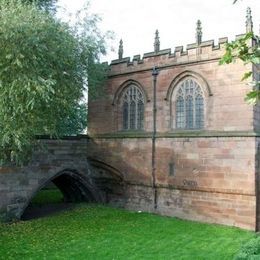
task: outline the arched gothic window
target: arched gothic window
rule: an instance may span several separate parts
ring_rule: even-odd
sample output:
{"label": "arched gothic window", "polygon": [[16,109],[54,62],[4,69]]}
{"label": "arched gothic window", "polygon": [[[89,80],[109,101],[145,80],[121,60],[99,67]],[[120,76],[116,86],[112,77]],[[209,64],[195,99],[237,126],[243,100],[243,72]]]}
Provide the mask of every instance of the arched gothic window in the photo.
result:
{"label": "arched gothic window", "polygon": [[127,87],[123,93],[122,98],[122,106],[123,126],[123,130],[139,130],[143,129],[144,121],[144,98],[142,93],[139,88],[135,85],[132,84]]}
{"label": "arched gothic window", "polygon": [[177,129],[202,129],[204,126],[204,101],[203,94],[201,88],[197,82],[192,79],[187,79],[180,83],[177,89],[176,99],[175,106],[175,123]]}

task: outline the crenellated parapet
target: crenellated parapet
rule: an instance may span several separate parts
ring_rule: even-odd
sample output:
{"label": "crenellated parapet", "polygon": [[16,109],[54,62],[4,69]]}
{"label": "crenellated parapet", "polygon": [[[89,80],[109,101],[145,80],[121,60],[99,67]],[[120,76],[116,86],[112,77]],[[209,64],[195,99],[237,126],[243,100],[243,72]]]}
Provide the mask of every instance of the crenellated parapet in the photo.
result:
{"label": "crenellated parapet", "polygon": [[[150,70],[153,66],[162,67],[177,66],[179,65],[200,62],[204,62],[212,60],[219,60],[223,56],[224,52],[224,47],[228,40],[227,36],[219,39],[217,44],[214,43],[214,40],[204,41],[197,43],[187,44],[186,49],[182,46],[176,46],[173,52],[171,48],[161,50],[157,50],[150,52],[145,53],[141,56],[142,55],[134,55],[132,59],[129,57],[123,57],[120,59],[112,60],[110,67],[110,76],[114,75],[119,74],[142,70]],[[241,35],[237,35],[236,39],[241,37]]]}
{"label": "crenellated parapet", "polygon": [[[155,36],[153,45],[154,49],[152,52],[148,52],[141,55],[135,55],[132,59],[129,57],[123,57],[123,49],[122,40],[120,41],[119,50],[119,54],[118,59],[112,61],[110,65],[110,76],[132,73],[132,72],[139,71],[151,70],[152,67],[156,66],[160,68],[190,64],[195,63],[208,62],[221,59],[225,51],[225,44],[228,43],[228,38],[226,37],[219,38],[218,42],[216,43],[212,40],[203,41],[202,36],[203,35],[202,28],[202,24],[199,19],[196,23],[195,39],[195,43],[188,44],[186,47],[182,46],[178,46],[173,49],[165,49],[161,50],[160,47],[159,33],[157,29],[155,32]],[[250,8],[247,8],[246,23],[246,28],[245,32],[252,32],[253,28],[253,24],[252,19],[251,12]],[[235,37],[236,40],[242,37],[245,34],[240,34]]]}

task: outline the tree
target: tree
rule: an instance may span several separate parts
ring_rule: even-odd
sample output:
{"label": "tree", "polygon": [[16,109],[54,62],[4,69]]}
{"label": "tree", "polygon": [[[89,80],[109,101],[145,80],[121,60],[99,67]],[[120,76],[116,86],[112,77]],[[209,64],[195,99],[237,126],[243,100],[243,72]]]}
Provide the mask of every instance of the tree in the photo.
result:
{"label": "tree", "polygon": [[0,12],[1,19],[0,30],[0,155],[1,163],[8,162],[21,163],[27,158],[33,147],[35,135],[42,134],[48,134],[52,136],[59,136],[63,134],[62,122],[71,121],[72,115],[82,114],[82,108],[79,104],[82,99],[86,83],[86,74],[92,84],[91,88],[97,87],[99,82],[95,81],[96,73],[95,69],[97,65],[99,54],[105,52],[105,36],[100,33],[96,25],[98,21],[92,17],[86,17],[72,29],[66,24],[59,21],[49,14],[40,10],[34,5],[29,5],[17,0],[2,0]]}
{"label": "tree", "polygon": [[83,102],[84,103],[79,103],[69,111],[68,110],[67,116],[61,121],[59,123],[57,127],[57,131],[58,133],[62,133],[62,135],[67,135],[69,136],[81,133],[86,129],[87,123],[87,107],[85,103]]}
{"label": "tree", "polygon": [[22,0],[23,3],[30,4],[34,4],[39,8],[42,10],[50,12],[55,12],[56,10],[56,6],[57,0]]}
{"label": "tree", "polygon": [[[247,79],[252,78],[251,86],[252,84],[252,90],[246,95],[245,100],[249,103],[254,105],[260,103],[260,73],[257,71],[260,70],[260,37],[253,33],[252,28],[251,11],[248,7],[247,20],[247,26],[250,26],[247,29],[247,33],[240,38],[236,40],[226,44],[225,49],[225,53],[221,59],[220,64],[230,64],[238,59],[242,60],[245,64],[252,63],[252,70],[246,73],[242,77],[242,81]],[[233,2],[235,3],[238,1],[236,0]]]}

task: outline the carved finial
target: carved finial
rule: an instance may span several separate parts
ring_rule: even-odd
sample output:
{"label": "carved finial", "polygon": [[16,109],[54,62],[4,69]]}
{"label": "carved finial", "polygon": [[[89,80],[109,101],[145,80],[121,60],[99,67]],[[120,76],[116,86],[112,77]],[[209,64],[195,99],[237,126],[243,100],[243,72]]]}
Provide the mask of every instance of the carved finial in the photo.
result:
{"label": "carved finial", "polygon": [[196,31],[196,42],[199,46],[201,44],[202,40],[202,31],[201,22],[202,21],[198,20],[196,26],[197,24]]}
{"label": "carved finial", "polygon": [[118,58],[118,59],[122,59],[123,57],[123,43],[122,38],[119,43]]}
{"label": "carved finial", "polygon": [[160,43],[159,36],[159,32],[157,29],[155,33],[154,48],[154,52],[157,53],[160,51]]}
{"label": "carved finial", "polygon": [[247,13],[246,16],[246,33],[253,32],[253,24],[251,12],[251,8],[249,7],[248,7],[246,13]]}

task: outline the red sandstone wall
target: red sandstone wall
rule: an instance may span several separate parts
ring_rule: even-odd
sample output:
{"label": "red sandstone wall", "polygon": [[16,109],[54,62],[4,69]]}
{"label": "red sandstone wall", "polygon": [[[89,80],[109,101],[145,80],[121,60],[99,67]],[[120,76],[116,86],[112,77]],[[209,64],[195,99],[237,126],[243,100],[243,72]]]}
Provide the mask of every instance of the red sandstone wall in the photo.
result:
{"label": "red sandstone wall", "polygon": [[[117,104],[116,96],[120,87],[128,80],[134,80],[140,83],[146,92],[147,100],[145,107],[145,117],[144,132],[151,132],[153,124],[152,70],[152,66],[158,66],[160,71],[157,81],[157,125],[158,137],[156,141],[156,183],[158,194],[158,204],[157,213],[195,220],[231,225],[253,230],[256,226],[256,193],[255,189],[256,157],[257,152],[255,140],[251,133],[256,127],[256,115],[252,106],[245,104],[244,99],[248,87],[241,79],[242,75],[251,68],[239,62],[226,66],[218,66],[219,59],[223,53],[223,49],[205,43],[201,48],[191,48],[185,53],[179,50],[173,55],[166,53],[160,55],[148,54],[141,61],[136,59],[131,63],[116,60],[111,67],[110,76],[105,87],[105,96],[89,103],[89,133],[93,138],[93,146],[88,155],[114,167],[122,173],[127,184],[125,207],[138,210],[154,211],[153,199],[151,157],[152,159],[152,145],[151,136],[145,135],[141,138],[137,138],[138,133],[130,138],[125,131],[124,138],[118,134],[121,129],[120,109]],[[201,137],[191,136],[190,132],[181,131],[181,135],[174,135],[166,137],[166,133],[175,133],[171,121],[171,99],[166,100],[168,91],[172,86],[172,82],[181,72],[190,71],[198,74],[205,79],[209,87],[201,86],[204,92],[206,104],[205,109],[205,129],[200,131]],[[169,164],[174,165],[174,175],[169,175]],[[111,134],[102,137],[98,134]],[[240,131],[246,131],[250,135],[244,134]]]}
{"label": "red sandstone wall", "polygon": [[[173,79],[181,73],[188,70],[197,73],[205,78],[213,95],[209,96],[204,85],[206,102],[205,113],[205,130],[228,131],[244,131],[253,130],[253,106],[246,104],[244,98],[249,89],[245,82],[240,81],[243,73],[249,69],[239,62],[229,65],[218,66],[218,60],[203,62],[198,62],[166,68],[161,68],[157,81],[157,95],[158,117],[157,124],[159,132],[173,131],[173,127],[170,122],[171,108],[171,100],[166,101],[167,93]],[[109,79],[106,86],[106,95],[101,99],[89,103],[89,135],[115,132],[121,129],[121,119],[118,112],[120,109],[116,103],[112,105],[116,92],[123,83],[128,80],[134,80],[140,83],[143,87],[147,94],[148,100],[145,106],[145,131],[152,131],[152,106],[153,104],[151,67],[149,71],[134,72],[130,74],[116,76]],[[113,72],[121,70],[115,65],[112,66]],[[158,63],[155,58],[154,65]]]}
{"label": "red sandstone wall", "polygon": [[260,199],[259,201],[260,195],[260,139],[258,136],[256,139],[256,153],[255,164],[256,178],[255,176],[256,183],[255,187],[256,187],[256,223],[256,230],[259,231],[260,229]]}
{"label": "red sandstone wall", "polygon": [[[260,104],[254,106],[254,125],[255,131],[260,131]],[[260,64],[256,65],[251,66],[253,67],[252,71],[253,69],[253,77],[254,81],[260,81]]]}
{"label": "red sandstone wall", "polygon": [[[162,139],[158,142],[157,157],[157,164],[158,184],[166,188],[159,191],[159,208],[161,213],[189,219],[237,226],[249,229],[255,229],[256,208],[255,193],[255,138],[224,138],[173,139],[175,140]],[[170,170],[167,166],[168,161],[173,161],[176,166],[175,176],[170,176],[166,173]],[[176,206],[176,201],[180,204]],[[167,189],[171,185],[171,189]]]}
{"label": "red sandstone wall", "polygon": [[[240,138],[236,137],[220,138],[177,138],[173,139],[161,138],[157,139],[156,162],[156,185],[158,189],[158,213],[189,219],[231,225],[253,230],[255,229],[256,211],[255,184],[255,138],[251,137]],[[93,147],[87,156],[96,158],[114,167],[122,173],[127,184],[127,201],[125,206],[131,209],[153,211],[153,192],[151,188],[152,179],[151,172],[151,139],[94,139]],[[169,163],[174,163],[174,176],[169,175]]]}

